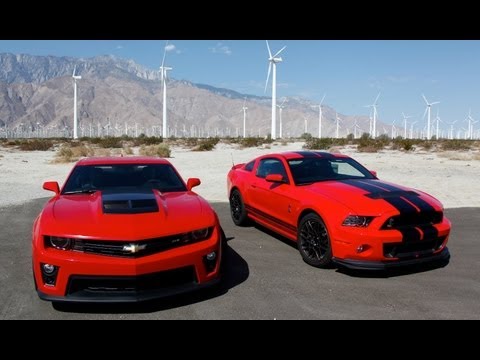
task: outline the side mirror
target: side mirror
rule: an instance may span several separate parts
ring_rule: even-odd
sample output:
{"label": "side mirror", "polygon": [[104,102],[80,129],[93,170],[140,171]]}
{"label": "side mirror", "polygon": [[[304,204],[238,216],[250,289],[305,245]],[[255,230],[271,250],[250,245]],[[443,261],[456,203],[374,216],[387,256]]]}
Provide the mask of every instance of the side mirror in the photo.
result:
{"label": "side mirror", "polygon": [[377,177],[377,172],[373,170],[370,170],[370,172],[373,176]]}
{"label": "side mirror", "polygon": [[278,174],[268,174],[265,179],[267,182],[284,183],[284,177],[282,175]]}
{"label": "side mirror", "polygon": [[195,187],[201,184],[201,183],[200,179],[196,178],[189,178],[187,182],[187,187],[188,191],[191,191],[193,187]]}
{"label": "side mirror", "polygon": [[50,181],[46,182],[44,182],[43,187],[43,189],[50,191],[56,192],[55,193],[57,196],[60,192],[59,186],[58,182]]}

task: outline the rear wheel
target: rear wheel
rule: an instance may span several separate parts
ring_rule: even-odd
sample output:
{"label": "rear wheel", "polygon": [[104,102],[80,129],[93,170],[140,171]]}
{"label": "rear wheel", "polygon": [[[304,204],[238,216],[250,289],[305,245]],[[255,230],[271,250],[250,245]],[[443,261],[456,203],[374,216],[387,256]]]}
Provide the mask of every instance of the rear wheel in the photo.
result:
{"label": "rear wheel", "polygon": [[244,226],[248,225],[248,218],[243,199],[240,193],[237,189],[234,189],[230,196],[230,204],[231,216],[234,223],[238,226]]}
{"label": "rear wheel", "polygon": [[310,265],[321,268],[326,268],[332,266],[332,253],[331,244],[327,228],[324,222],[317,214],[311,213],[302,218],[299,225],[297,239],[297,245],[300,253],[304,261]]}

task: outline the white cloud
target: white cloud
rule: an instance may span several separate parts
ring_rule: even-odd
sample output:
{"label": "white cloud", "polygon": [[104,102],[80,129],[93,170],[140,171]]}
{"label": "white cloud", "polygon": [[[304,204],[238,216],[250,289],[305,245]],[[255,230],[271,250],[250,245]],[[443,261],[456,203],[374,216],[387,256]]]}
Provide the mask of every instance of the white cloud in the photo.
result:
{"label": "white cloud", "polygon": [[210,47],[209,50],[213,53],[215,53],[227,55],[231,55],[232,53],[232,52],[229,46],[224,45],[222,42],[218,42],[215,47]]}
{"label": "white cloud", "polygon": [[168,52],[174,51],[176,48],[177,47],[173,44],[169,44],[165,46],[165,51]]}
{"label": "white cloud", "polygon": [[122,45],[117,45],[116,48],[118,50],[120,50],[124,48]]}

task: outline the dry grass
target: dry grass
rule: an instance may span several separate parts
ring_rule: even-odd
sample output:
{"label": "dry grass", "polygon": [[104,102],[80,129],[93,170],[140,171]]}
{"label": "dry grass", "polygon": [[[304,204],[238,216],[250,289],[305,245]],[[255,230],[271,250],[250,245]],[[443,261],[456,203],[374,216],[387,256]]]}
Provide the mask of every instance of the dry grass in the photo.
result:
{"label": "dry grass", "polygon": [[156,145],[152,145],[148,146],[142,145],[139,150],[139,154],[143,156],[153,156],[165,158],[169,158],[171,154],[171,150],[167,144],[161,143],[163,144]]}
{"label": "dry grass", "polygon": [[55,163],[66,163],[78,161],[81,157],[104,156],[110,156],[110,150],[101,148],[94,148],[90,146],[83,145],[71,146],[63,144],[57,152],[53,161]]}
{"label": "dry grass", "polygon": [[449,160],[468,161],[473,160],[479,158],[480,160],[480,154],[474,154],[461,152],[445,151],[446,152],[441,152],[437,154],[438,157],[445,158]]}
{"label": "dry grass", "polygon": [[133,149],[129,146],[124,146],[123,151],[125,155],[134,155],[134,153]]}

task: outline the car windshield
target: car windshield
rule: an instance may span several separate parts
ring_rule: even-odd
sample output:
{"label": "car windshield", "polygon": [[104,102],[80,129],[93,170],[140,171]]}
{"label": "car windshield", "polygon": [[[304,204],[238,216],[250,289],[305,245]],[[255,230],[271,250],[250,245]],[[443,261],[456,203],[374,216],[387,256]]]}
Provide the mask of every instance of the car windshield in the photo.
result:
{"label": "car windshield", "polygon": [[134,191],[140,189],[156,189],[162,192],[173,192],[186,191],[186,187],[172,165],[168,164],[122,164],[120,165],[99,165],[77,166],[67,180],[64,188],[62,194],[87,193],[102,190]]}
{"label": "car windshield", "polygon": [[370,171],[354,160],[350,158],[303,158],[288,161],[294,181],[296,185],[305,185],[321,181],[353,179],[371,179],[375,178],[370,172]]}

